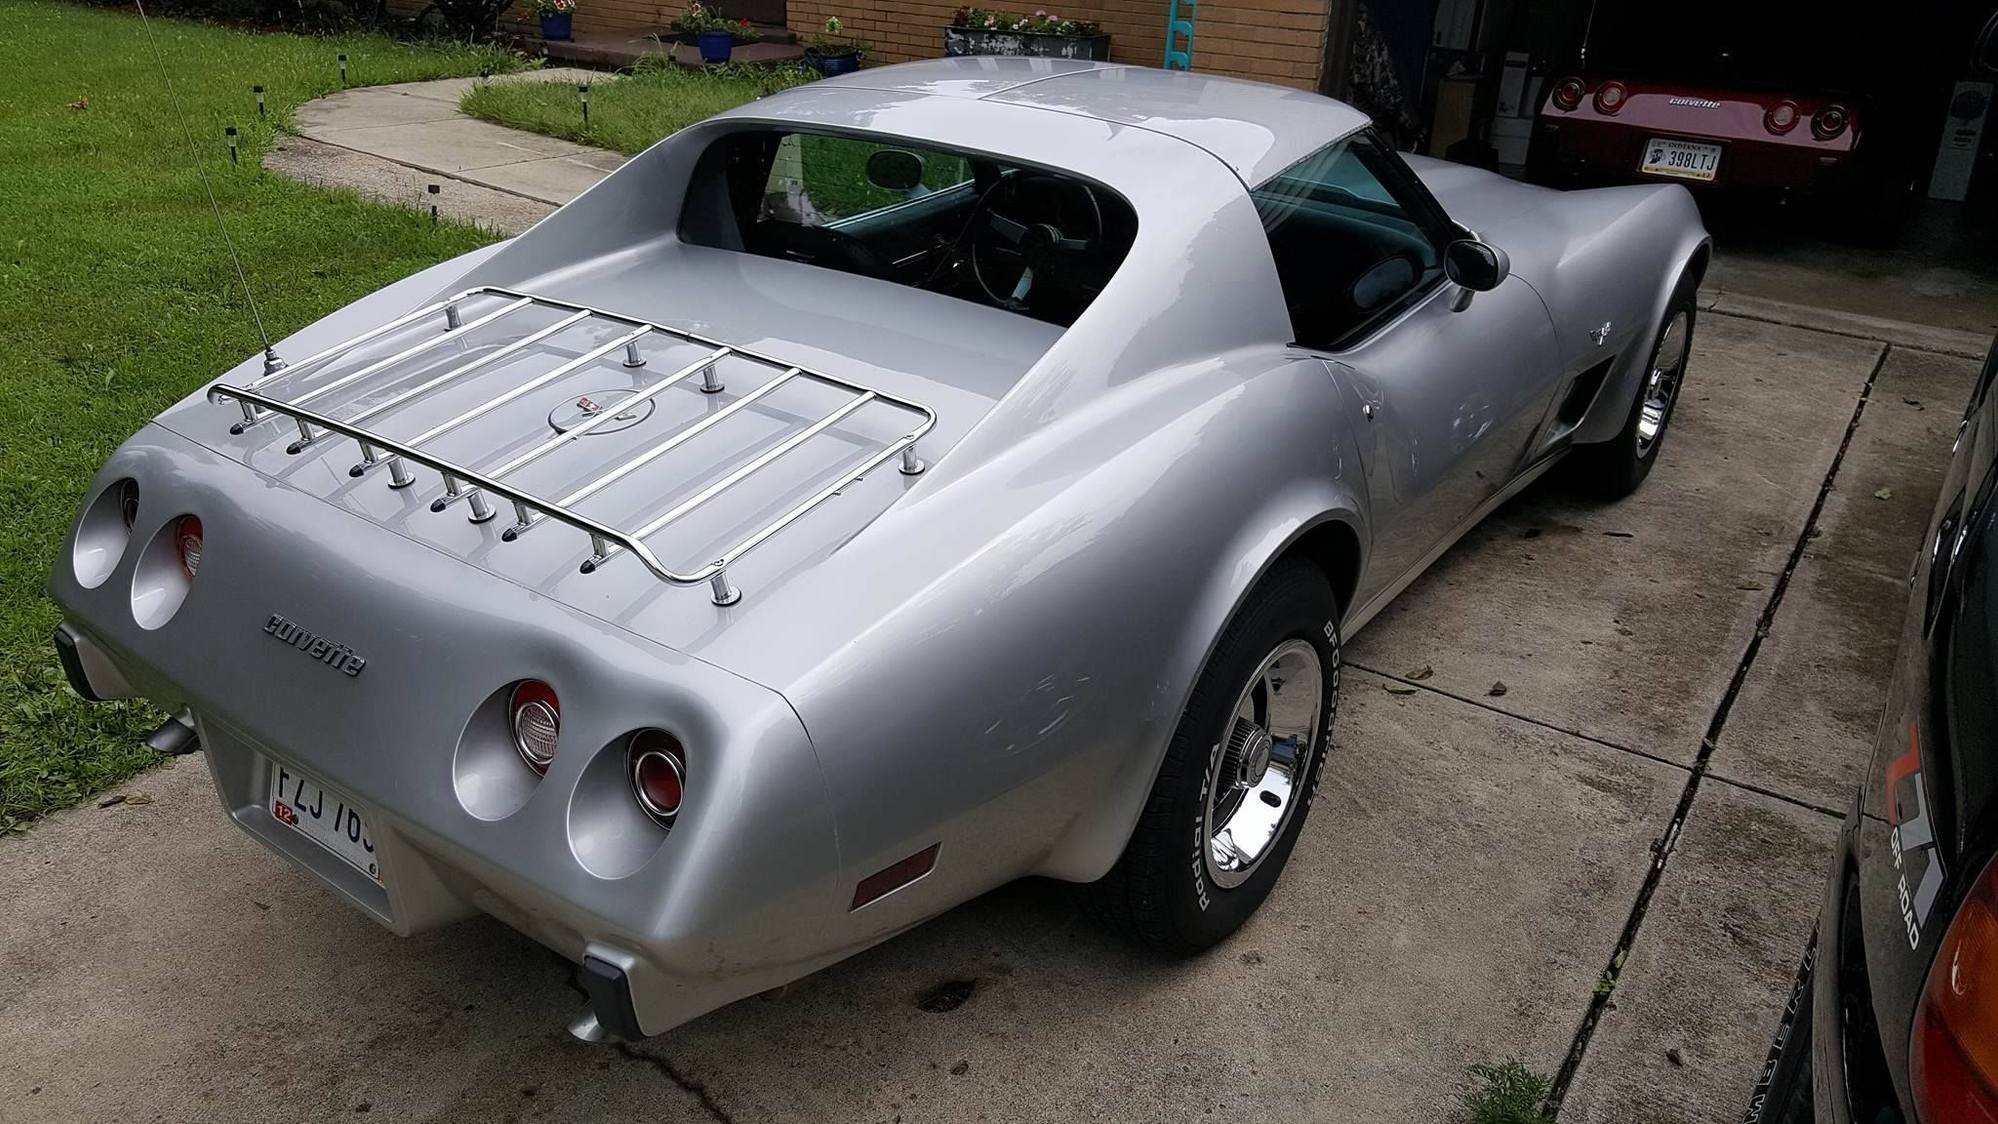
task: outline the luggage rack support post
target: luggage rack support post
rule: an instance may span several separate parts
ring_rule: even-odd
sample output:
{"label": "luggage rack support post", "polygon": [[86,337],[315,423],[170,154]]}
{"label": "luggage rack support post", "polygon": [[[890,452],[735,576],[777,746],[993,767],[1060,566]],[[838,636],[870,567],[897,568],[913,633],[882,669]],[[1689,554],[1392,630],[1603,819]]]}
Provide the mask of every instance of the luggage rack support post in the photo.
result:
{"label": "luggage rack support post", "polygon": [[702,379],[701,392],[710,394],[717,393],[725,389],[725,385],[720,378],[716,361],[712,360],[702,369]]}
{"label": "luggage rack support post", "polygon": [[926,463],[917,453],[916,443],[912,441],[903,448],[901,455],[901,463],[899,471],[904,475],[916,475],[922,473],[928,467]]}
{"label": "luggage rack support post", "polygon": [[484,523],[494,518],[496,511],[483,491],[474,488],[469,497],[470,516],[469,521],[475,523]]}
{"label": "luggage rack support post", "polygon": [[447,330],[456,330],[462,326],[461,315],[458,304],[454,301],[444,307]]}
{"label": "luggage rack support post", "polygon": [[636,368],[644,366],[647,360],[640,353],[636,339],[626,343],[625,348],[626,356],[622,364],[628,368]]}
{"label": "luggage rack support post", "polygon": [[414,483],[414,478],[406,464],[399,456],[389,460],[390,486],[394,488],[405,488]]}
{"label": "luggage rack support post", "polygon": [[715,573],[710,579],[713,603],[720,607],[734,604],[742,598],[741,590],[731,582],[727,575],[726,567]]}

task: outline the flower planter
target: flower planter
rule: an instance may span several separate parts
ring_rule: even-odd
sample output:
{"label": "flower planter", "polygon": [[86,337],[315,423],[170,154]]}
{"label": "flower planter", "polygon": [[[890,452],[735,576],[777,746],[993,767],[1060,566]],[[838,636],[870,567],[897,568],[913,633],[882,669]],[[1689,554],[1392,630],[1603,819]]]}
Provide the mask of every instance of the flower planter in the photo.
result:
{"label": "flower planter", "polygon": [[807,48],[803,59],[807,66],[826,78],[852,73],[859,69],[860,57],[859,52],[850,52],[839,54],[822,54]]}
{"label": "flower planter", "polygon": [[713,64],[726,63],[730,59],[735,39],[734,33],[727,31],[705,31],[696,34],[696,43],[702,63]]}
{"label": "flower planter", "polygon": [[572,37],[573,11],[538,16],[542,38],[549,41],[569,41]]}
{"label": "flower planter", "polygon": [[1088,36],[1069,36],[956,26],[947,26],[944,30],[945,56],[985,55],[1107,60],[1111,38],[1107,33]]}

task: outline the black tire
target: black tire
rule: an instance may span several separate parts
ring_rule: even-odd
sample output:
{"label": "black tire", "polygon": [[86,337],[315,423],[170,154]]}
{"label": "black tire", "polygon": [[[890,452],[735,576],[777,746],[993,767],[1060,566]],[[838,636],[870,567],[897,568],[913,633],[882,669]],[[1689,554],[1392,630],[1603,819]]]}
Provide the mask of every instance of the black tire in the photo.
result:
{"label": "black tire", "polygon": [[[1607,442],[1576,446],[1570,457],[1570,475],[1582,489],[1605,501],[1619,500],[1633,493],[1643,482],[1658,459],[1683,387],[1697,319],[1697,286],[1691,274],[1681,274],[1653,340],[1625,422],[1616,436]],[[1662,349],[1678,317],[1683,316],[1683,344],[1672,380],[1672,390],[1654,436],[1647,442],[1643,436],[1648,389]]]}
{"label": "black tire", "polygon": [[[1306,820],[1329,744],[1339,679],[1339,605],[1323,572],[1299,558],[1280,561],[1260,582],[1224,632],[1193,691],[1170,742],[1149,798],[1124,852],[1112,871],[1090,889],[1094,913],[1134,941],[1166,955],[1184,956],[1200,952],[1234,933],[1260,905],[1275,883]],[[1224,768],[1223,732],[1234,728],[1233,710],[1267,659],[1286,647],[1303,657],[1292,641],[1305,641],[1316,656],[1320,674],[1317,725],[1303,766],[1293,768],[1291,805],[1243,882],[1230,888],[1211,878],[1204,821],[1210,787]]]}
{"label": "black tire", "polygon": [[1812,1124],[1814,1113],[1812,1053],[1815,935],[1794,977],[1792,990],[1763,1068],[1752,1091],[1742,1124]]}

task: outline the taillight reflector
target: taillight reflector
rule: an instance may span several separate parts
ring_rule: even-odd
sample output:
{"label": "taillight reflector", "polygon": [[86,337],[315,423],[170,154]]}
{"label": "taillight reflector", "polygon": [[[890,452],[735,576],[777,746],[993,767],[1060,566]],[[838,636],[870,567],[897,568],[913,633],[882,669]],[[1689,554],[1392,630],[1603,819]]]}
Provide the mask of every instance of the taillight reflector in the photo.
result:
{"label": "taillight reflector", "polygon": [[1564,110],[1574,110],[1580,105],[1585,89],[1583,82],[1579,78],[1570,77],[1559,80],[1554,86],[1551,99],[1556,106]]}
{"label": "taillight reflector", "polygon": [[559,701],[552,687],[540,681],[524,681],[513,689],[509,705],[509,724],[515,746],[523,761],[537,774],[545,775],[558,748],[560,721]]}
{"label": "taillight reflector", "polygon": [[175,544],[181,566],[191,579],[196,573],[202,560],[203,543],[203,530],[201,522],[197,517],[190,515],[179,518],[174,530]]}
{"label": "taillight reflector", "polygon": [[1833,105],[1819,110],[1812,120],[1813,135],[1822,140],[1831,140],[1846,130],[1850,120],[1848,111],[1841,106]]}
{"label": "taillight reflector", "polygon": [[1801,115],[1795,102],[1783,101],[1769,108],[1765,114],[1765,127],[1769,132],[1779,135],[1786,134],[1796,125]]}
{"label": "taillight reflector", "polygon": [[925,849],[896,862],[860,881],[857,886],[849,910],[856,910],[925,876],[934,868],[940,849],[940,843],[933,843]]}
{"label": "taillight reflector", "polygon": [[648,817],[662,827],[670,827],[676,818],[684,799],[686,761],[684,748],[676,738],[662,730],[650,729],[633,733],[628,748],[631,785],[635,799]]}
{"label": "taillight reflector", "polygon": [[1594,100],[1594,106],[1600,112],[1606,114],[1615,114],[1621,107],[1627,96],[1627,89],[1621,83],[1612,81],[1604,84],[1597,91]]}

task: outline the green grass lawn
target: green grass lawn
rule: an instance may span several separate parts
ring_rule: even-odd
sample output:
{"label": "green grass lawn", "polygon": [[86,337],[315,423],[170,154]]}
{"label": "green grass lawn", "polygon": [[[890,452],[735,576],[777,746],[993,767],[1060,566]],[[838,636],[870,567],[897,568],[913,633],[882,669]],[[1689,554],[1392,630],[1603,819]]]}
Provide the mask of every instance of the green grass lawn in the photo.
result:
{"label": "green grass lawn", "polygon": [[[0,0],[7,61],[0,72],[0,265],[0,547],[0,832],[19,829],[49,810],[72,804],[155,763],[138,741],[160,717],[142,706],[86,705],[68,690],[48,640],[60,614],[42,591],[84,488],[113,448],[159,410],[259,348],[136,15],[37,0]],[[316,38],[252,33],[155,18],[154,24],[177,91],[274,339],[419,268],[474,248],[492,236],[406,211],[292,183],[261,172],[259,157],[292,107],[340,87],[337,55],[346,53],[354,85],[470,75],[514,63],[487,50],[406,46],[381,37]],[[241,131],[242,164],[230,166],[222,131],[232,124]],[[259,122],[251,86],[264,85],[273,117]]]}
{"label": "green grass lawn", "polygon": [[590,124],[583,126],[578,89],[566,83],[509,83],[480,85],[462,99],[460,107],[465,113],[494,123],[611,149],[631,156],[678,129],[766,94],[810,80],[816,76],[799,68],[732,66],[699,72],[666,64],[642,64],[631,76],[593,84],[590,91]]}
{"label": "green grass lawn", "polygon": [[[814,80],[818,76],[803,68],[735,65],[696,71],[648,59],[630,76],[591,84],[589,126],[583,123],[578,89],[567,83],[495,83],[478,85],[460,100],[460,109],[469,115],[506,126],[634,154],[687,125],[768,94]],[[872,187],[865,178],[865,160],[877,145],[842,138],[801,136],[800,177],[821,215],[842,218],[903,200],[907,196]],[[968,169],[961,157],[927,152],[923,184],[932,189],[947,187],[969,177]]]}

